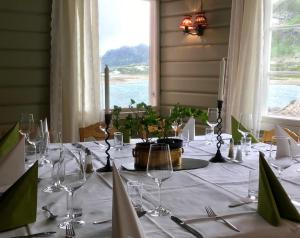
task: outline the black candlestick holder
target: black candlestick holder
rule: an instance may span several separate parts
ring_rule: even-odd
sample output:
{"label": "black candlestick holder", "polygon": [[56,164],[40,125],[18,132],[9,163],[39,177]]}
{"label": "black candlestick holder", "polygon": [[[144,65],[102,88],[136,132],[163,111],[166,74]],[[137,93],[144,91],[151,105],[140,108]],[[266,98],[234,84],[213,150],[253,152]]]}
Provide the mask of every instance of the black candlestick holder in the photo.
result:
{"label": "black candlestick holder", "polygon": [[97,169],[97,172],[110,172],[112,171],[112,167],[110,163],[110,155],[109,151],[111,147],[111,146],[108,140],[110,135],[109,130],[109,126],[111,122],[112,116],[112,114],[110,113],[105,113],[105,125],[106,123],[105,132],[105,136],[106,134],[105,141],[106,145],[107,143],[107,147],[105,152],[107,156],[107,161],[105,166],[101,168]]}
{"label": "black candlestick holder", "polygon": [[216,163],[221,162],[226,162],[226,160],[222,155],[220,150],[221,146],[223,143],[222,136],[221,138],[222,130],[222,118],[221,116],[223,100],[219,100],[217,101],[218,105],[218,116],[217,123],[218,121],[217,127],[218,131],[217,132],[217,151],[214,157],[210,159],[210,162]]}

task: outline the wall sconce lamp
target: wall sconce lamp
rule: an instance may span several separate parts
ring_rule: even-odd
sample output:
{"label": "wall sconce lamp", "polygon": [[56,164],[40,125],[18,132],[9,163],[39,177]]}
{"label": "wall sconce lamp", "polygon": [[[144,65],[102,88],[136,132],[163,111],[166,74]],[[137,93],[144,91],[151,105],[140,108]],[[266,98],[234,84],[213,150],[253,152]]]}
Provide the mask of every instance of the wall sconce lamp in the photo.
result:
{"label": "wall sconce lamp", "polygon": [[192,16],[190,15],[185,15],[183,19],[179,26],[180,29],[186,34],[196,35],[201,36],[203,35],[204,31],[208,26],[207,19],[205,16],[205,12],[202,9],[202,1],[201,3],[201,10],[198,14],[197,12],[193,23]]}

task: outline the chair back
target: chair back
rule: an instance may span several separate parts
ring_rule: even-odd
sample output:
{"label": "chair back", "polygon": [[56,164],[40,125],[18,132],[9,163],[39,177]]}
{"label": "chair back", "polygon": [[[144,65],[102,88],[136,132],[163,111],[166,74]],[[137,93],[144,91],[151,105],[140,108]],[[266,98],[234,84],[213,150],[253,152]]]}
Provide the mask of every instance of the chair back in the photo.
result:
{"label": "chair back", "polygon": [[[90,140],[104,140],[106,137],[105,133],[100,129],[100,126],[104,128],[105,128],[105,123],[101,122],[100,122],[93,124],[86,127],[79,128],[80,142],[82,142]],[[111,128],[110,128],[109,132],[110,134],[109,139],[113,139],[113,135],[116,130],[117,129]]]}

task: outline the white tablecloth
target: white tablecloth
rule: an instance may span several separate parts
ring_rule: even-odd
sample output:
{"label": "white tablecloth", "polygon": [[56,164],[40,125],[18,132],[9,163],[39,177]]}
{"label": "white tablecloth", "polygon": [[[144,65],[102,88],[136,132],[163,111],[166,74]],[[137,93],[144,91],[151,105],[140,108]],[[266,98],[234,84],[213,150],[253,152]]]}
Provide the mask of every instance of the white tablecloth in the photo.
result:
{"label": "white tablecloth", "polygon": [[[258,151],[254,148],[251,154],[243,157],[244,162],[240,164],[234,163],[210,163],[207,167],[194,170],[174,172],[171,178],[164,182],[162,188],[162,205],[167,208],[175,215],[186,220],[205,237],[300,237],[300,225],[283,219],[280,227],[274,227],[270,225],[256,213],[256,204],[246,205],[234,208],[228,208],[229,204],[247,196],[249,170],[257,168],[258,164]],[[111,173],[103,173],[99,176],[95,172],[88,179],[85,185],[76,192],[83,209],[83,218],[87,223],[83,226],[75,228],[77,237],[111,237],[111,222],[96,225],[92,225],[92,221],[111,219],[112,209],[112,178]],[[38,197],[37,219],[35,223],[28,225],[28,229],[22,228],[0,234],[0,237],[9,237],[17,235],[47,231],[54,231],[58,232],[52,237],[65,237],[65,231],[57,228],[57,224],[64,220],[66,212],[66,192],[61,192],[50,194],[40,191],[49,181],[51,166],[46,166],[39,169],[39,175],[40,179]],[[169,216],[156,218],[146,215],[140,218],[147,237],[194,237],[192,235],[173,222]],[[121,175],[124,181],[133,180],[141,180],[144,184],[144,209],[152,209],[158,204],[158,190],[156,184],[143,172],[121,171]],[[215,146],[207,146],[203,137],[196,137],[185,150],[184,157],[191,158],[209,160],[216,151]],[[300,164],[296,164],[284,171],[283,176],[283,184],[292,199],[300,202],[300,173],[296,172],[296,168],[300,168]],[[93,162],[94,168],[101,167],[106,162],[105,147],[101,146],[94,142],[86,142],[80,144],[91,150],[94,158]],[[221,222],[217,222],[213,219],[207,217],[204,207],[209,205],[220,215],[224,215],[242,231],[238,233],[230,229]],[[111,149],[112,160],[118,165],[134,161],[130,152],[135,145],[126,145],[121,152]],[[59,215],[56,220],[49,220],[47,213],[41,210],[42,205],[48,205],[53,212]],[[65,147],[69,152],[67,156],[71,158],[74,151],[78,149],[75,145],[65,143]],[[54,144],[50,152],[50,156],[57,156],[58,151]],[[228,146],[224,144],[222,154],[227,155]]]}

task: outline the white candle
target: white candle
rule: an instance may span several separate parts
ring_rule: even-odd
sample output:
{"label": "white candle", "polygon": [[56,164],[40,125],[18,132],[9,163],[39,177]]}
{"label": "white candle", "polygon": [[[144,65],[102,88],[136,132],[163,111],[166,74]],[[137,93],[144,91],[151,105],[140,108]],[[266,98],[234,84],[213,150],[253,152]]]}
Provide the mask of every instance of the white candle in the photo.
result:
{"label": "white candle", "polygon": [[108,105],[110,105],[109,100],[109,69],[107,65],[105,65],[105,113],[109,113],[110,106]]}
{"label": "white candle", "polygon": [[219,79],[218,96],[218,100],[223,101],[224,91],[225,77],[226,63],[226,59],[224,58],[222,58],[222,61],[220,63],[220,74]]}

